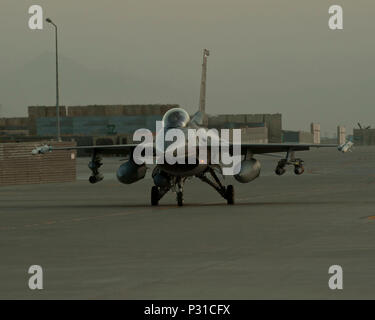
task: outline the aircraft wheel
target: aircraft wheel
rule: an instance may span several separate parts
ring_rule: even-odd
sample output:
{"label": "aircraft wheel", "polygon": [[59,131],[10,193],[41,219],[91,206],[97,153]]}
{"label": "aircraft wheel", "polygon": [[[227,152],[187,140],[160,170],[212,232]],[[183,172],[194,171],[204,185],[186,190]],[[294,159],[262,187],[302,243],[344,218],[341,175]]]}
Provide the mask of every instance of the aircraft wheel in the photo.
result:
{"label": "aircraft wheel", "polygon": [[183,193],[181,192],[177,192],[177,202],[178,206],[183,206]]}
{"label": "aircraft wheel", "polygon": [[151,205],[153,206],[157,206],[159,202],[159,191],[157,186],[153,186],[151,190]]}
{"label": "aircraft wheel", "polygon": [[92,184],[96,183],[97,181],[96,177],[94,176],[90,176],[89,178],[89,182]]}
{"label": "aircraft wheel", "polygon": [[228,185],[226,189],[226,193],[225,191],[227,202],[229,205],[233,205],[234,203],[234,189],[233,185]]}
{"label": "aircraft wheel", "polygon": [[286,171],[284,168],[277,166],[275,170],[275,173],[278,175],[283,175]]}
{"label": "aircraft wheel", "polygon": [[296,166],[294,169],[294,173],[297,175],[301,175],[304,171],[304,167],[302,166]]}

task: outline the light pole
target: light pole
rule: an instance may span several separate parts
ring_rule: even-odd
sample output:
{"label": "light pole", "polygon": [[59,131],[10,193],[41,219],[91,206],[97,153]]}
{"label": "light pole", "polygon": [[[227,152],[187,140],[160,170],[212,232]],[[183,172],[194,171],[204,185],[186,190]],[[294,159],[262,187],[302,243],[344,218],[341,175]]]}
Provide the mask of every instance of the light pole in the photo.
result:
{"label": "light pole", "polygon": [[61,141],[61,136],[60,121],[59,102],[59,89],[58,70],[58,44],[57,25],[49,18],[47,18],[46,21],[54,26],[55,30],[55,39],[56,67],[56,107],[57,127],[57,140],[60,141]]}

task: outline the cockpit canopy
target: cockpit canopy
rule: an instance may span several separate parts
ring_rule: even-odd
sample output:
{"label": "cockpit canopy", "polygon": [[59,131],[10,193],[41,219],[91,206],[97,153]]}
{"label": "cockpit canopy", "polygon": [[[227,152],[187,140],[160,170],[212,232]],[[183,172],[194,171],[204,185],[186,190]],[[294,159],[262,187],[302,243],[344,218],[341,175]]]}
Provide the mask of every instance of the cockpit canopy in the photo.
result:
{"label": "cockpit canopy", "polygon": [[190,116],[189,115],[184,109],[180,108],[175,108],[168,110],[165,114],[162,120],[165,128],[181,128],[186,127],[190,120]]}

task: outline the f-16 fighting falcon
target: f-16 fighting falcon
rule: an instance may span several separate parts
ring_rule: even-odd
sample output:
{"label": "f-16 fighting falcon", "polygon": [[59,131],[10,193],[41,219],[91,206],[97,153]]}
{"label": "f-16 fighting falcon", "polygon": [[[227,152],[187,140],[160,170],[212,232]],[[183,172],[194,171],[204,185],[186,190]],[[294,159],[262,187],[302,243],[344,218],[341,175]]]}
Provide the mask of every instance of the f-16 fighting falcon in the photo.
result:
{"label": "f-16 fighting falcon", "polygon": [[[154,185],[151,189],[151,205],[156,206],[165,194],[171,190],[176,193],[178,207],[183,205],[183,186],[188,178],[196,177],[214,188],[230,205],[234,204],[234,185],[223,185],[223,164],[212,163],[212,144],[207,143],[207,161],[200,160],[199,153],[195,163],[186,162],[182,163],[161,163],[156,160],[156,165],[153,170],[152,175]],[[233,176],[239,183],[247,183],[257,178],[261,170],[261,163],[254,157],[258,154],[262,154],[284,152],[286,156],[278,161],[275,172],[278,176],[284,174],[287,166],[293,166],[295,175],[301,175],[304,171],[304,163],[302,159],[295,157],[295,152],[308,150],[312,147],[338,147],[340,151],[346,152],[350,149],[351,145],[344,148],[335,144],[303,144],[293,143],[237,144],[228,142],[227,154],[233,157],[234,151],[239,150],[240,166]],[[146,163],[137,163],[134,152],[139,144],[124,144],[120,145],[62,147],[42,146],[33,150],[33,154],[41,154],[52,151],[81,149],[91,152],[91,160],[88,166],[92,173],[89,179],[90,183],[96,183],[104,179],[99,169],[102,165],[102,154],[119,154],[130,155],[128,160],[121,165],[117,172],[117,177],[120,182],[126,184],[132,184],[144,178],[147,171]],[[202,74],[200,94],[199,109],[191,118],[183,108],[175,108],[166,112],[162,120],[162,125],[165,135],[171,129],[180,129],[184,134],[184,141],[188,140],[186,133],[188,129],[202,129],[207,132],[205,125],[207,117],[205,110],[206,77],[208,50],[204,48],[203,55]],[[167,151],[168,141],[160,146],[157,140],[151,144],[154,156]],[[221,147],[221,156],[223,156],[224,147]],[[218,135],[217,139],[221,139]],[[197,154],[199,147],[197,146]]]}

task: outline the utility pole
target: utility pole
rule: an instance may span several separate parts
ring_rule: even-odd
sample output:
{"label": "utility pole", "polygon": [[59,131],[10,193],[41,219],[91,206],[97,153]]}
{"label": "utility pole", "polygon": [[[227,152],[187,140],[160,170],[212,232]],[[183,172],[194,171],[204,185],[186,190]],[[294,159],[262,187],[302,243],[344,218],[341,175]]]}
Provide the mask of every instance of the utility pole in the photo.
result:
{"label": "utility pole", "polygon": [[58,67],[58,42],[57,25],[49,18],[47,18],[46,21],[54,26],[55,30],[55,44],[56,64],[56,107],[57,127],[57,140],[61,142],[61,136],[60,119],[59,100],[59,86]]}

